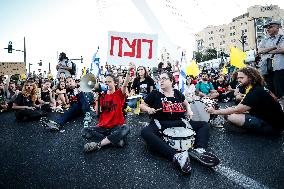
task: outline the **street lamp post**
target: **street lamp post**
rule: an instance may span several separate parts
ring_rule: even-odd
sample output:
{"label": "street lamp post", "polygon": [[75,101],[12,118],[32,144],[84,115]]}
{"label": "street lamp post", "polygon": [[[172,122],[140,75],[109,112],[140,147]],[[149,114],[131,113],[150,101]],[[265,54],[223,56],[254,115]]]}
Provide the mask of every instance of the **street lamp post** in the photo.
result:
{"label": "street lamp post", "polygon": [[29,63],[29,76],[31,74],[30,70],[30,66],[33,64]]}

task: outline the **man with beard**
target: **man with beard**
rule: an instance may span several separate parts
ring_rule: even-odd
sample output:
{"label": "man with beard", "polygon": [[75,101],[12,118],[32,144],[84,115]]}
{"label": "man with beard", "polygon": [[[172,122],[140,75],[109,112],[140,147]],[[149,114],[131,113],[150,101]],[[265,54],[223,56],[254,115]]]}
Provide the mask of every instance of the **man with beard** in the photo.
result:
{"label": "man with beard", "polygon": [[259,71],[252,67],[245,67],[238,70],[238,74],[237,78],[239,83],[246,88],[245,96],[241,102],[235,107],[231,107],[224,109],[215,110],[214,108],[210,107],[207,108],[207,112],[211,114],[225,115],[226,119],[235,126],[242,128],[250,132],[259,134],[268,135],[280,135],[284,129],[283,122],[284,124],[284,114],[278,101],[276,96],[272,95],[274,94],[264,87],[265,83],[264,80]]}
{"label": "man with beard", "polygon": [[211,99],[214,99],[218,97],[219,95],[219,93],[215,89],[213,85],[209,80],[209,74],[204,72],[203,71],[201,80],[197,83],[195,87],[196,89],[196,95],[200,97],[207,97]]}

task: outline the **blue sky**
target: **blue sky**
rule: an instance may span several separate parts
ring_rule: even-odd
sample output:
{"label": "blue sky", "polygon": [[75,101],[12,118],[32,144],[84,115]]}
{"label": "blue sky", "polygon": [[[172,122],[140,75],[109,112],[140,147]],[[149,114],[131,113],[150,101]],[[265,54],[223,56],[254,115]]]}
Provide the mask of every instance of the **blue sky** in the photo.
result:
{"label": "blue sky", "polygon": [[[0,0],[0,16],[1,20],[0,35],[0,62],[5,61],[23,61],[23,54],[19,52],[14,52],[9,55],[5,49],[9,41],[13,41],[13,47],[17,49],[23,49],[23,37],[26,36],[27,52],[27,61],[34,64],[43,59],[44,69],[48,69],[48,61],[52,64],[53,71],[57,60],[57,54],[63,51],[71,58],[78,58],[82,55],[87,66],[89,65],[98,45],[100,48],[100,55],[103,62],[106,62],[107,40],[107,31],[131,32],[146,33],[155,33],[141,14],[134,5],[131,0]],[[147,2],[166,32],[168,37],[177,45],[190,51],[194,50],[194,39],[193,34],[199,31],[208,25],[217,25],[230,22],[232,18],[245,13],[248,7],[254,5],[264,5],[277,4],[284,10],[283,0],[220,0],[216,1],[202,0],[171,0],[177,11],[182,14],[182,22],[179,17],[174,16],[171,11],[165,8],[165,0],[144,0]],[[159,48],[163,47],[163,42],[159,40]],[[32,70],[38,69],[36,66],[32,66]],[[188,23],[181,23],[184,21]]]}

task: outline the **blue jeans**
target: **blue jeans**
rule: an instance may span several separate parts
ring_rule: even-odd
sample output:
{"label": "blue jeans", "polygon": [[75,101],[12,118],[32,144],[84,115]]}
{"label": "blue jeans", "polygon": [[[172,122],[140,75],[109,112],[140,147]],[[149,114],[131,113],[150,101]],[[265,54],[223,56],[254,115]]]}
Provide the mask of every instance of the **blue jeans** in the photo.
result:
{"label": "blue jeans", "polygon": [[82,116],[87,112],[90,112],[90,104],[88,98],[88,94],[86,94],[82,92],[81,91],[78,95],[77,93],[77,103],[73,104],[62,116],[56,119],[56,122],[62,126],[69,121],[75,118]]}

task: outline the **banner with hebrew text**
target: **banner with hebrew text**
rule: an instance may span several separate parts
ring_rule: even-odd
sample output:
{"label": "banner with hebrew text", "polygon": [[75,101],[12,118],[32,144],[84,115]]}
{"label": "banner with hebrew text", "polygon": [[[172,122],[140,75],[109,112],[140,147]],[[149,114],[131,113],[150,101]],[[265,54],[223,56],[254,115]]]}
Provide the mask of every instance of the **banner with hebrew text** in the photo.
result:
{"label": "banner with hebrew text", "polygon": [[157,52],[158,38],[157,34],[152,34],[132,33],[120,32],[108,31],[108,49],[107,58],[108,64],[115,65],[123,65],[127,66],[130,62],[134,62],[137,66],[141,65],[146,67],[150,67],[157,66]]}
{"label": "banner with hebrew text", "polygon": [[0,62],[0,75],[7,75],[22,74],[26,74],[26,70],[25,63],[23,62]]}

